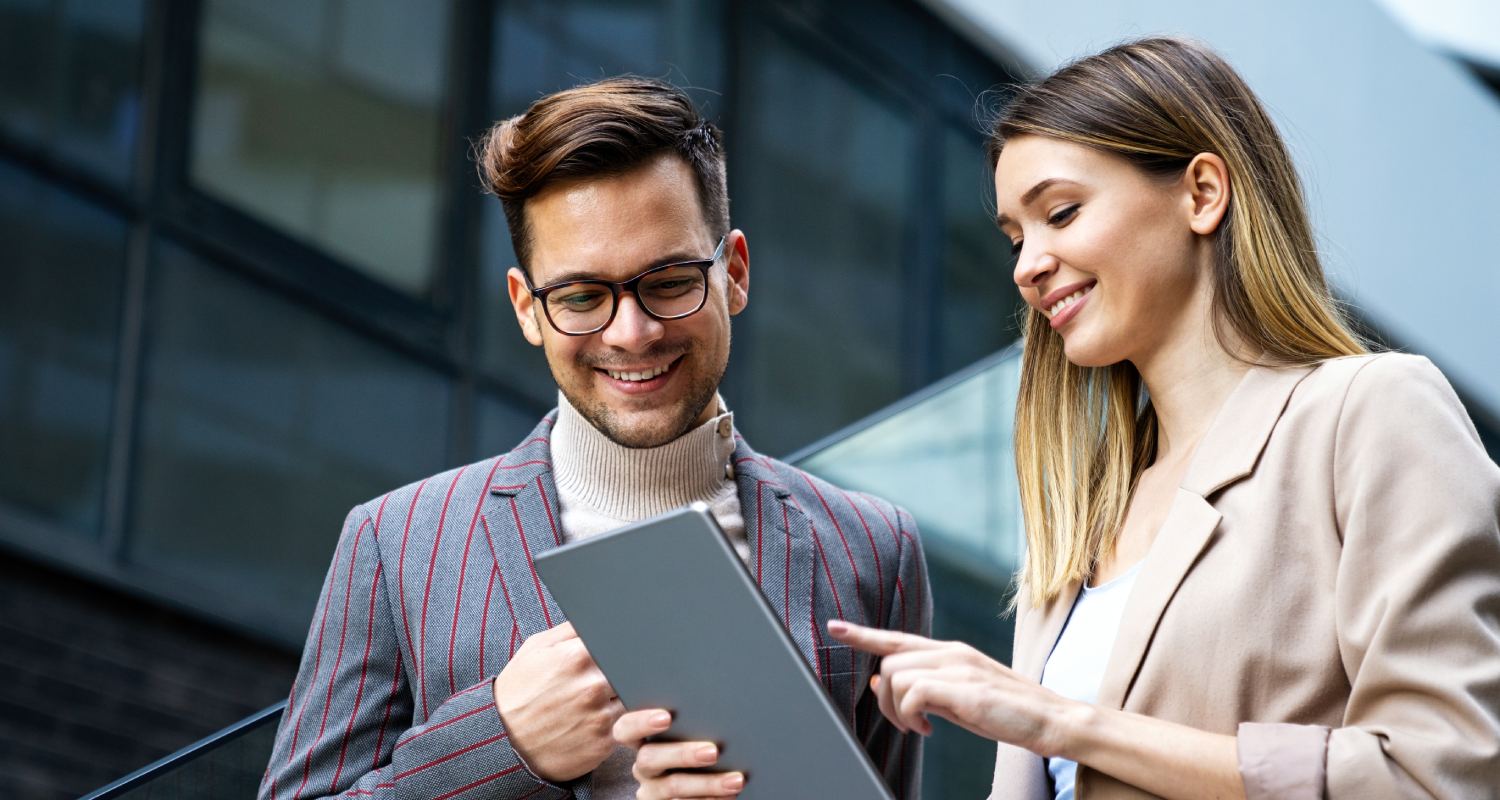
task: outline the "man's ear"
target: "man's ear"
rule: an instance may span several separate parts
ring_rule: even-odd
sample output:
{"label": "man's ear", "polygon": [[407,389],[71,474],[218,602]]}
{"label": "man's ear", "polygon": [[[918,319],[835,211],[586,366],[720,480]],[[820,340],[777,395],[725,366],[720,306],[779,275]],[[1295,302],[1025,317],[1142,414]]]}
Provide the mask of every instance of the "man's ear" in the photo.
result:
{"label": "man's ear", "polygon": [[518,323],[525,338],[534,346],[541,346],[543,342],[539,326],[540,324],[532,295],[524,273],[517,267],[512,267],[507,274],[507,288]]}
{"label": "man's ear", "polygon": [[1196,233],[1203,235],[1212,234],[1220,225],[1228,209],[1231,192],[1230,178],[1226,163],[1217,155],[1210,153],[1200,153],[1192,159],[1185,172],[1184,177],[1189,200],[1189,226]]}
{"label": "man's ear", "polygon": [[740,313],[748,305],[749,277],[749,260],[747,239],[741,230],[735,229],[728,234],[726,245],[726,271],[729,279],[727,286],[727,299],[729,312],[733,315]]}

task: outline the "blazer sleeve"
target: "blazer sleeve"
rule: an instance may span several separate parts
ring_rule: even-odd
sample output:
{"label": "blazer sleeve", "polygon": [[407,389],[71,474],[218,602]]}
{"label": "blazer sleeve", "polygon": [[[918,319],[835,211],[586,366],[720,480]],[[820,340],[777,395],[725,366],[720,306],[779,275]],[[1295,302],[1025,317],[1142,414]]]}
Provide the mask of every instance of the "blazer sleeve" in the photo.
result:
{"label": "blazer sleeve", "polygon": [[[898,531],[898,562],[895,589],[883,627],[927,637],[931,635],[932,603],[925,560],[915,520],[903,509],[896,506],[894,510]],[[903,734],[873,706],[860,736],[874,762],[882,771],[882,776],[900,800],[913,800],[921,797],[923,737],[915,732]]]}
{"label": "blazer sleeve", "polygon": [[1245,724],[1239,728],[1240,767],[1249,797],[1323,797],[1344,799],[1500,797],[1500,471],[1486,454],[1460,401],[1438,370],[1424,358],[1390,354],[1368,360],[1351,380],[1340,415],[1333,454],[1335,515],[1343,546],[1334,589],[1339,648],[1351,689],[1342,726],[1331,730],[1315,726]]}
{"label": "blazer sleeve", "polygon": [[258,795],[261,800],[283,800],[330,797],[387,798],[489,797],[498,798],[563,798],[571,793],[532,774],[509,744],[488,679],[448,697],[421,725],[412,725],[413,705],[371,516],[363,506],[349,514],[315,611],[305,651]]}

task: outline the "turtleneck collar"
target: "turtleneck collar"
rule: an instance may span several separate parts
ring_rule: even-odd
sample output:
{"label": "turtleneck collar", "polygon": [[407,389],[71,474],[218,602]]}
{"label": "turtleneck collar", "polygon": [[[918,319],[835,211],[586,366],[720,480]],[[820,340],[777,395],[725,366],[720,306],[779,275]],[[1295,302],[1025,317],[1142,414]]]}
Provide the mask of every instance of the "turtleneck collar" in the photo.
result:
{"label": "turtleneck collar", "polygon": [[550,436],[554,478],[559,492],[605,516],[631,523],[697,501],[712,503],[733,476],[731,460],[734,449],[733,415],[716,396],[717,415],[672,441],[654,448],[628,448],[612,441],[590,424],[559,392],[557,421]]}

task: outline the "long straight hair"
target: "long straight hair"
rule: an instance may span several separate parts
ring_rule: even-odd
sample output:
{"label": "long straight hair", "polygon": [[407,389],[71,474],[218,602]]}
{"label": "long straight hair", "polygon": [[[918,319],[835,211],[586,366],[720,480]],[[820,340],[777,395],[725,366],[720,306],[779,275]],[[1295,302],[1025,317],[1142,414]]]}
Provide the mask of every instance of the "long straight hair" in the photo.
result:
{"label": "long straight hair", "polygon": [[[993,125],[987,150],[992,173],[1006,141],[1030,134],[1082,145],[1123,158],[1152,177],[1179,178],[1195,155],[1213,152],[1226,162],[1231,186],[1229,209],[1214,236],[1212,324],[1217,340],[1232,354],[1255,353],[1260,364],[1292,366],[1366,352],[1330,293],[1317,255],[1298,177],[1281,137],[1255,95],[1227,62],[1204,46],[1174,37],[1150,37],[1122,44],[1067,65],[1038,83],[1022,88]],[[1039,606],[1091,573],[1098,561],[1112,552],[1140,473],[1154,460],[1159,426],[1138,372],[1129,361],[1092,369],[1068,362],[1061,338],[1034,308],[1025,311],[1022,371],[1016,417],[1015,450],[1028,549],[1015,602]]]}

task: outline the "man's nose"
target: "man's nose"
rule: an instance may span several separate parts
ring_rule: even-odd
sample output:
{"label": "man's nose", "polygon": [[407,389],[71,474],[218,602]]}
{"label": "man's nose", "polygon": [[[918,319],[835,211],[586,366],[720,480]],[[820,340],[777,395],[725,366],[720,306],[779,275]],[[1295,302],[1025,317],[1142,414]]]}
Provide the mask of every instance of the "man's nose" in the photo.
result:
{"label": "man's nose", "polygon": [[641,351],[663,338],[665,330],[663,323],[646,313],[635,296],[628,292],[622,292],[618,300],[618,307],[614,318],[601,334],[603,342],[609,346],[629,351]]}

